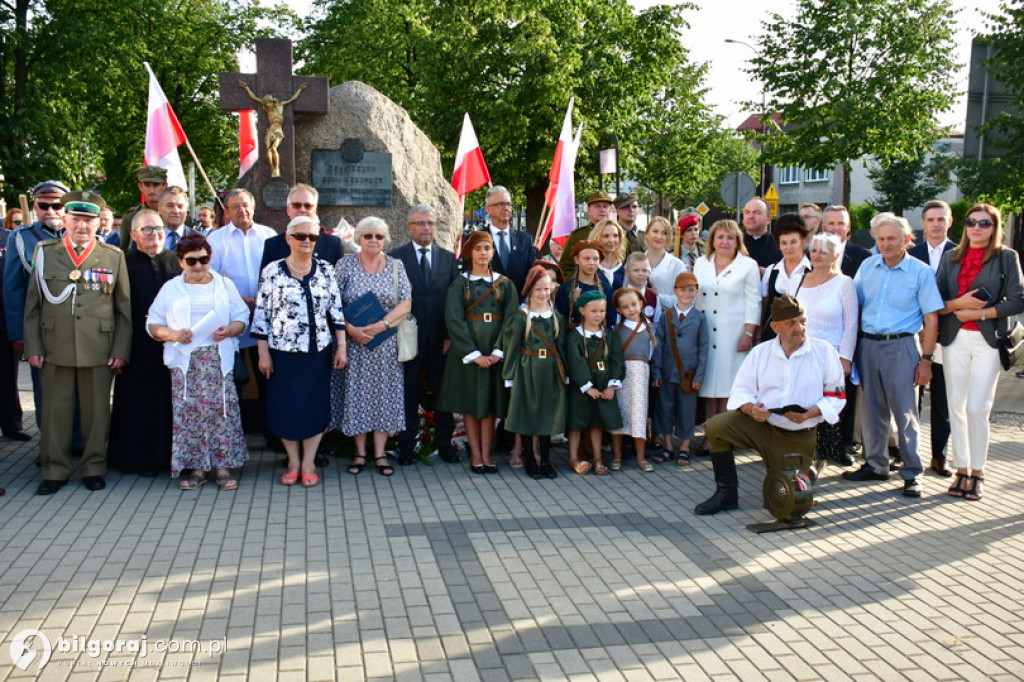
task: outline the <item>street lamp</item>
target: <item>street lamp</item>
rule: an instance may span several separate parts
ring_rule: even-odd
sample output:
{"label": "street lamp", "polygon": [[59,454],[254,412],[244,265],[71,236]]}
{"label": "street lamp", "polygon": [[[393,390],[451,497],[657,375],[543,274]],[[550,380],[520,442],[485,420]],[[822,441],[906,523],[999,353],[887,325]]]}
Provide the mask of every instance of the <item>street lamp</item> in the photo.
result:
{"label": "street lamp", "polygon": [[[766,93],[762,82],[761,95],[760,132],[763,138],[766,131],[765,115],[766,117]],[[760,177],[760,191],[762,195],[767,191],[767,164],[762,162],[761,166]],[[760,58],[760,53],[755,47],[746,42],[728,38],[723,41],[732,44],[737,44],[742,45],[752,50],[756,57]],[[762,160],[763,162],[763,151],[762,153]]]}

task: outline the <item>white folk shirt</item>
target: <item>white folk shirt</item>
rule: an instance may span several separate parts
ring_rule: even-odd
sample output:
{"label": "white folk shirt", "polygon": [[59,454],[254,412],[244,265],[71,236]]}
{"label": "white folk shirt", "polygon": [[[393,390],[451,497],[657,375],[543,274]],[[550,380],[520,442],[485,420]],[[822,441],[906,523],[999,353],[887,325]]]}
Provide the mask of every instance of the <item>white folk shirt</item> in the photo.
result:
{"label": "white folk shirt", "polygon": [[780,415],[771,414],[768,419],[769,424],[785,430],[802,430],[815,426],[824,420],[833,425],[838,422],[840,413],[846,403],[844,374],[838,353],[829,343],[810,337],[787,358],[778,337],[768,342],[757,345],[748,353],[735,378],[727,405],[730,410],[738,409],[745,403],[763,403],[765,409],[773,409],[795,404],[809,409],[815,405],[821,410],[822,416],[808,419],[799,425]]}
{"label": "white folk shirt", "polygon": [[[260,264],[263,254],[264,242],[277,234],[272,228],[254,223],[245,233],[231,222],[207,236],[207,240],[211,248],[211,270],[231,280],[242,298],[255,298],[257,294],[260,274]],[[240,348],[254,346],[256,342],[247,331],[239,340]]]}

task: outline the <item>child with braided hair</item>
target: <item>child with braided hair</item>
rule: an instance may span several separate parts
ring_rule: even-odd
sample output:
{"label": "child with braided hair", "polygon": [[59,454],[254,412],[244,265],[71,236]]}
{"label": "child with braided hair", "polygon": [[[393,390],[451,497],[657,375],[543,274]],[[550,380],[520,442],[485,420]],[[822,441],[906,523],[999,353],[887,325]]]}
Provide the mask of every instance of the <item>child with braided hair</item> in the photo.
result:
{"label": "child with braided hair", "polygon": [[[559,287],[555,302],[557,310],[570,321],[571,326],[578,326],[582,321],[576,302],[582,294],[592,291],[598,291],[607,299],[613,290],[607,279],[599,270],[604,251],[601,242],[596,240],[580,240],[573,245],[572,254],[574,265],[573,277]],[[614,313],[609,313],[604,323],[610,327],[614,324]]]}

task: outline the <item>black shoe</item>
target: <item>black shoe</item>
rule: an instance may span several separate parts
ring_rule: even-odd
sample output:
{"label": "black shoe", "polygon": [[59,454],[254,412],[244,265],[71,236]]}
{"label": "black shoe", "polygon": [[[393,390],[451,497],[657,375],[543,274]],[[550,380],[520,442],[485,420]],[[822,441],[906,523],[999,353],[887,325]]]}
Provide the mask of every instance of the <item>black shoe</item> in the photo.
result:
{"label": "black shoe", "polygon": [[444,462],[449,463],[455,463],[459,462],[460,458],[458,454],[454,450],[449,448],[450,449],[443,449],[439,450],[438,455]]}
{"label": "black shoe", "polygon": [[693,457],[710,457],[710,451],[706,448],[700,447],[702,448],[691,448],[689,454]]}
{"label": "black shoe", "polygon": [[851,456],[855,457],[860,454],[861,450],[861,445],[855,442],[851,442],[846,444],[844,448],[845,452]]}
{"label": "black shoe", "polygon": [[920,498],[922,495],[922,486],[920,482],[916,479],[909,479],[904,481],[904,485],[902,493],[904,496],[916,498]]}
{"label": "black shoe", "polygon": [[317,452],[314,456],[314,464],[316,467],[325,468],[330,466],[331,461],[329,457],[326,453],[321,452]]}
{"label": "black shoe", "polygon": [[488,473],[487,469],[487,465],[480,464],[478,465],[471,465],[471,469],[472,473],[477,474],[484,474]]}
{"label": "black shoe", "polygon": [[889,471],[891,472],[898,471],[903,465],[902,459],[895,459],[889,462]]}
{"label": "black shoe", "polygon": [[1016,376],[1019,378],[1024,378],[1024,370],[1023,370],[1016,372]]}
{"label": "black shoe", "polygon": [[483,465],[485,470],[484,473],[491,474],[498,473],[498,467],[493,464],[487,465]]}
{"label": "black shoe", "polygon": [[557,472],[554,468],[550,463],[546,463],[541,465],[541,470],[544,476],[550,479],[554,479],[558,476]]}
{"label": "black shoe", "polygon": [[100,476],[84,476],[82,480],[84,487],[91,491],[96,491],[103,490],[106,486],[105,480]]}
{"label": "black shoe", "polygon": [[32,436],[21,430],[12,430],[3,432],[3,437],[10,440],[23,442],[31,440]]}
{"label": "black shoe", "polygon": [[738,494],[736,488],[719,488],[710,498],[698,505],[694,510],[695,514],[700,515],[712,515],[724,510],[736,509],[738,506]]}
{"label": "black shoe", "polygon": [[852,466],[854,463],[854,459],[848,451],[842,451],[839,455],[835,457],[833,461],[840,466]]}
{"label": "black shoe", "polygon": [[412,451],[406,450],[401,450],[398,459],[398,464],[401,466],[411,466],[414,462],[414,455]]}
{"label": "black shoe", "polygon": [[885,481],[889,480],[889,473],[882,474],[875,472],[868,464],[864,464],[858,469],[851,472],[844,472],[841,478],[851,481]]}
{"label": "black shoe", "polygon": [[44,479],[37,488],[36,495],[52,495],[61,489],[68,482],[65,480],[48,480]]}

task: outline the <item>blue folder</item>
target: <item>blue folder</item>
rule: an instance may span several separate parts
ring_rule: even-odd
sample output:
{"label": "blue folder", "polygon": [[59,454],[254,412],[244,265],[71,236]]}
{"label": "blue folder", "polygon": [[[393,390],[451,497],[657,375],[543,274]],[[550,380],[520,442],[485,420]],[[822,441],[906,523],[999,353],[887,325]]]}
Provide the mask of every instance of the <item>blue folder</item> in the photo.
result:
{"label": "blue folder", "polygon": [[[385,315],[385,310],[373,292],[368,291],[344,308],[345,323],[358,327],[364,327],[382,320]],[[375,336],[365,347],[369,350],[373,350],[397,332],[397,328],[390,328],[384,332]]]}

